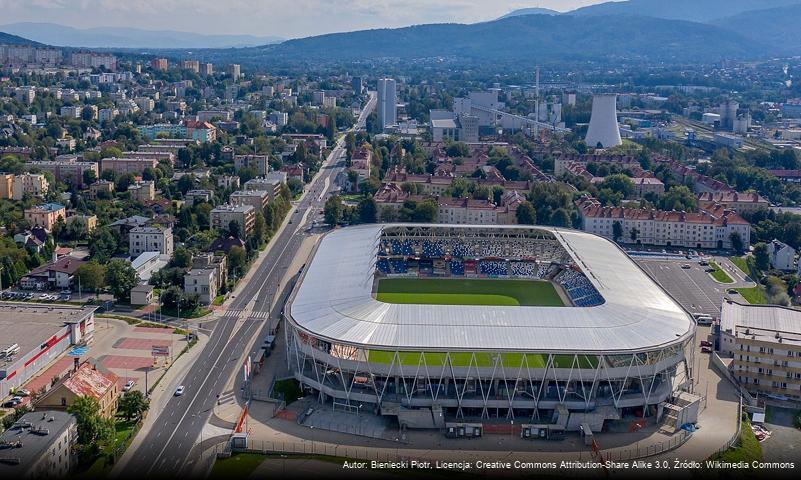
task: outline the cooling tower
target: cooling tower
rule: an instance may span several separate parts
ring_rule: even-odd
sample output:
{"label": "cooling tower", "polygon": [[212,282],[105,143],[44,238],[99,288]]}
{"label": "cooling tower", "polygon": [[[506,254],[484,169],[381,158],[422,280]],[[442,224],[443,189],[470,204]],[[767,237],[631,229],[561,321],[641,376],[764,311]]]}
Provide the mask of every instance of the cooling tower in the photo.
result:
{"label": "cooling tower", "polygon": [[592,113],[590,122],[586,137],[586,144],[590,147],[595,147],[599,144],[604,148],[614,147],[622,144],[617,118],[617,110],[616,106],[617,94],[596,94],[593,98]]}

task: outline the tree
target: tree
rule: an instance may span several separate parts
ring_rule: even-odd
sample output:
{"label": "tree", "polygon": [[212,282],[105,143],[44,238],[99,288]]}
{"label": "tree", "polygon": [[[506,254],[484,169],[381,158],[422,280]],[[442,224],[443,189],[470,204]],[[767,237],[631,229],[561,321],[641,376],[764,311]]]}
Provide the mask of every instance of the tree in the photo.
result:
{"label": "tree", "polygon": [[82,178],[84,184],[86,185],[90,185],[96,182],[97,181],[97,177],[96,173],[92,170],[87,169],[83,171]]}
{"label": "tree", "polygon": [[680,186],[675,186],[669,189],[666,194],[661,197],[659,204],[659,208],[663,210],[671,210],[691,212],[695,211],[697,207],[697,203],[694,195],[688,187],[682,185]]}
{"label": "tree", "polygon": [[172,262],[172,266],[182,268],[189,268],[192,264],[192,254],[187,248],[183,247],[177,247],[174,252]]}
{"label": "tree", "polygon": [[289,189],[293,196],[298,194],[302,192],[303,188],[303,183],[299,178],[292,177],[287,180],[287,185]]}
{"label": "tree", "polygon": [[332,226],[335,226],[339,224],[342,218],[344,208],[341,199],[338,195],[334,195],[327,200],[324,207],[324,216],[326,223]]}
{"label": "tree", "polygon": [[598,188],[601,189],[607,188],[613,191],[613,192],[621,194],[625,198],[630,197],[634,190],[634,184],[630,178],[623,174],[614,174],[607,177],[599,184]]}
{"label": "tree", "polygon": [[67,408],[67,412],[75,416],[77,422],[78,442],[85,447],[97,448],[98,443],[107,442],[113,439],[115,431],[113,420],[104,418],[101,414],[101,409],[98,400],[93,397],[87,396],[81,396],[74,399],[71,405]]}
{"label": "tree", "polygon": [[517,223],[523,225],[532,225],[536,224],[537,214],[536,210],[532,203],[527,201],[523,201],[517,208],[516,211],[516,215]]}
{"label": "tree", "polygon": [[412,216],[412,221],[420,223],[431,223],[435,221],[438,210],[438,204],[432,199],[428,199],[419,203],[418,203]]}
{"label": "tree", "polygon": [[733,249],[740,255],[744,250],[744,242],[742,237],[739,232],[733,231],[730,235],[730,241]]}
{"label": "tree", "polygon": [[115,297],[120,300],[130,301],[130,290],[138,284],[139,280],[139,275],[129,262],[119,259],[115,259],[108,262],[106,273],[106,283]]}
{"label": "tree", "polygon": [[105,280],[106,270],[105,266],[93,260],[82,265],[77,269],[76,273],[77,279],[81,289],[97,292],[105,287]]}
{"label": "tree", "polygon": [[101,264],[106,264],[117,251],[119,242],[116,233],[111,229],[107,227],[103,227],[94,230],[90,236],[89,243],[89,249],[92,259]]}
{"label": "tree", "polygon": [[366,197],[360,201],[358,208],[359,217],[360,223],[375,223],[377,219],[377,206],[375,201],[373,197]]}
{"label": "tree", "polygon": [[162,291],[160,298],[163,307],[169,310],[176,310],[180,304],[183,294],[183,290],[179,287],[173,285]]}
{"label": "tree", "polygon": [[761,270],[769,270],[770,266],[770,258],[767,246],[765,243],[761,242],[755,245],[753,250],[753,254],[755,262],[756,267]]}
{"label": "tree", "polygon": [[122,414],[129,422],[133,418],[139,418],[149,407],[149,401],[141,391],[135,390],[127,391],[120,400],[118,407],[118,413]]}
{"label": "tree", "polygon": [[381,221],[387,223],[391,223],[397,221],[398,217],[398,213],[396,209],[390,206],[383,206],[380,211],[380,215],[379,217]]}
{"label": "tree", "polygon": [[551,225],[558,227],[571,227],[571,222],[570,215],[567,209],[563,208],[557,208],[553,213],[551,217]]}
{"label": "tree", "polygon": [[254,223],[253,232],[252,236],[256,239],[258,244],[260,244],[265,240],[267,233],[267,225],[266,220],[264,215],[261,211],[256,214]]}
{"label": "tree", "polygon": [[381,182],[377,178],[373,177],[368,177],[359,183],[359,192],[366,196],[374,195],[378,190],[381,186]]}
{"label": "tree", "polygon": [[633,227],[630,232],[630,236],[632,243],[636,243],[638,239],[640,232],[636,227]]}
{"label": "tree", "polygon": [[239,223],[235,220],[231,220],[229,223],[228,228],[228,234],[236,238],[241,238],[241,228]]}
{"label": "tree", "polygon": [[623,229],[622,224],[618,220],[614,221],[612,226],[613,234],[613,239],[616,243],[623,235]]}
{"label": "tree", "polygon": [[246,253],[244,248],[237,246],[232,246],[227,254],[229,266],[232,271],[242,273],[242,270],[246,263]]}

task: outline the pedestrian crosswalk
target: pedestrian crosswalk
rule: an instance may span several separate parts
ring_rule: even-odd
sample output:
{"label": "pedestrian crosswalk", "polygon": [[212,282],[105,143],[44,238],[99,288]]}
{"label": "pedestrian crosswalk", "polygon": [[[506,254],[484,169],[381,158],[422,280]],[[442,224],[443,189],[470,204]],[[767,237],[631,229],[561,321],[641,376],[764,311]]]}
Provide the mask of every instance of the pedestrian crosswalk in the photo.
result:
{"label": "pedestrian crosswalk", "polygon": [[[266,319],[270,317],[269,311],[255,311],[248,311],[246,317],[249,319]],[[242,309],[230,309],[225,312],[225,316],[234,317],[241,317],[246,311]]]}

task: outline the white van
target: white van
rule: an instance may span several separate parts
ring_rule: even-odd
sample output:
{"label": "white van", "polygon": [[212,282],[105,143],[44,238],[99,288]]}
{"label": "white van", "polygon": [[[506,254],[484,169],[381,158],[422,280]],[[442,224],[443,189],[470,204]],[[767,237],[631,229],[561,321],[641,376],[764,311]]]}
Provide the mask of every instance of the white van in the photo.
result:
{"label": "white van", "polygon": [[693,316],[695,320],[698,325],[711,325],[713,321],[713,319],[711,315],[699,313],[694,313]]}

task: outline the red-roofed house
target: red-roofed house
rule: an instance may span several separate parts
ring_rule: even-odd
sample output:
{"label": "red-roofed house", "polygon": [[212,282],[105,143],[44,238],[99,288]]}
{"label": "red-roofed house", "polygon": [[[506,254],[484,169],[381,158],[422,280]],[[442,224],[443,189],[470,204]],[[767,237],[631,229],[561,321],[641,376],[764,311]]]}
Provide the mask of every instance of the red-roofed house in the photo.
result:
{"label": "red-roofed house", "polygon": [[750,224],[734,211],[718,204],[709,205],[698,213],[694,213],[635,208],[605,207],[592,197],[584,197],[576,202],[582,222],[582,230],[611,239],[613,239],[615,222],[622,226],[623,236],[615,240],[625,243],[707,249],[732,249],[731,235],[735,232],[740,235],[744,245],[750,244]]}
{"label": "red-roofed house", "polygon": [[112,373],[104,373],[96,369],[92,364],[85,362],[58,383],[40,400],[36,403],[36,407],[41,410],[53,409],[58,410],[66,410],[78,397],[87,396],[97,399],[100,405],[100,413],[106,417],[113,417],[116,412],[119,394],[118,377]]}

